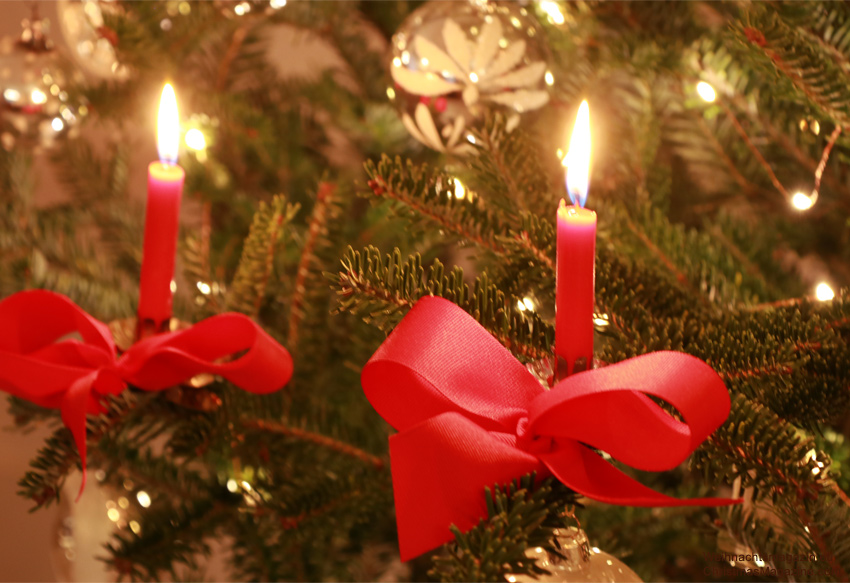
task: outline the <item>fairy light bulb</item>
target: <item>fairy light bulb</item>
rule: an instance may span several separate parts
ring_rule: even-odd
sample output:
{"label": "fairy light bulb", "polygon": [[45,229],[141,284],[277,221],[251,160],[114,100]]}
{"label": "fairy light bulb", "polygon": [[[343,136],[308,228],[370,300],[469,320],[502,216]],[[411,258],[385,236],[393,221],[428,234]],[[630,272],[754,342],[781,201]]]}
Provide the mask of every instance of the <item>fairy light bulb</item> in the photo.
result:
{"label": "fairy light bulb", "polygon": [[791,204],[796,210],[803,211],[807,210],[813,207],[815,199],[804,193],[798,191],[792,196],[791,200]]}
{"label": "fairy light bulb", "polygon": [[701,98],[705,101],[710,103],[716,101],[716,93],[713,87],[708,83],[700,80],[696,87],[697,92]]}
{"label": "fairy light bulb", "polygon": [[820,301],[828,301],[834,299],[835,295],[833,290],[830,285],[825,282],[822,282],[817,285],[815,292],[816,298]]}

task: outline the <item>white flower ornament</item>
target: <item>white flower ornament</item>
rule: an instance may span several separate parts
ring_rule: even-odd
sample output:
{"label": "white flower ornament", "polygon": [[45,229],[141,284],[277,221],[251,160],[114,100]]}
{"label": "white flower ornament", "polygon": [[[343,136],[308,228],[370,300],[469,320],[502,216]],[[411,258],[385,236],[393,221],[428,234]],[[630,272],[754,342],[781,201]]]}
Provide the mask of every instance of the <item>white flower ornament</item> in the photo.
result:
{"label": "white flower ornament", "polygon": [[466,107],[473,108],[481,101],[490,101],[510,108],[519,113],[541,107],[548,102],[549,96],[547,91],[538,87],[545,74],[546,65],[542,60],[518,67],[526,53],[526,42],[520,39],[503,49],[499,44],[503,34],[502,23],[497,19],[493,18],[482,27],[477,40],[469,39],[460,26],[452,19],[446,20],[442,31],[446,52],[420,34],[413,39],[413,47],[418,57],[417,70],[408,69],[397,59],[390,70],[394,81],[409,93],[426,97],[433,97],[460,91]]}

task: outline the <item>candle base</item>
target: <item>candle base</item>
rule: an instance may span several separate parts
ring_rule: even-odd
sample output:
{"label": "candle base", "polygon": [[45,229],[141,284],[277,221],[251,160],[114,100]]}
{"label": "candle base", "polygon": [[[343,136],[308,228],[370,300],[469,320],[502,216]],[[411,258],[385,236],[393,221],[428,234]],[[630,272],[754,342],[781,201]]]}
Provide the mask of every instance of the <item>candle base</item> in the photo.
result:
{"label": "candle base", "polygon": [[[172,318],[157,325],[152,319],[141,319],[134,317],[111,321],[108,325],[116,346],[120,352],[125,352],[134,344],[144,339],[157,334],[190,328],[192,324]],[[180,387],[195,388],[201,388],[211,384],[215,379],[215,375],[204,373],[195,376],[183,383]]]}
{"label": "candle base", "polygon": [[[159,322],[149,318],[134,318],[135,326],[134,340],[139,341],[152,336],[168,332],[173,330],[180,329],[179,322],[172,318]],[[171,322],[176,322],[175,327],[172,329]]]}
{"label": "candle base", "polygon": [[585,357],[580,357],[576,358],[571,371],[568,363],[566,359],[560,355],[556,355],[553,370],[553,374],[550,378],[550,387],[551,387],[570,376],[590,369],[592,365],[591,360]]}

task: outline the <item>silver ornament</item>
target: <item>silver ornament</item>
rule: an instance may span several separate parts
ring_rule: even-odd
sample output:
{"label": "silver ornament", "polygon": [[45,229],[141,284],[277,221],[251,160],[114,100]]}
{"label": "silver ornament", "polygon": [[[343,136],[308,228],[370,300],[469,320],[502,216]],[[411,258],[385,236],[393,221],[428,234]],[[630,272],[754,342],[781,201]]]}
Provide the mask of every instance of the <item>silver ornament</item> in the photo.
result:
{"label": "silver ornament", "polygon": [[36,6],[31,18],[23,20],[20,38],[3,37],[0,41],[0,144],[8,150],[17,145],[50,147],[57,141],[73,135],[82,117],[89,113],[85,103],[72,99],[66,89],[68,81],[66,71],[60,66],[53,44],[47,35],[48,21],[40,17]]}
{"label": "silver ornament", "polygon": [[514,3],[499,3],[482,1],[460,2],[444,2],[433,0],[414,12],[407,18],[393,37],[390,71],[394,83],[386,92],[399,112],[405,126],[415,139],[436,151],[463,154],[473,150],[467,128],[479,121],[486,109],[500,109],[509,116],[509,130],[517,125],[522,114],[542,107],[550,100],[549,87],[554,81],[547,62],[547,54],[540,30],[525,9]]}
{"label": "silver ornament", "polygon": [[118,61],[114,46],[117,41],[115,33],[105,27],[104,14],[112,14],[122,9],[115,3],[92,0],[60,0],[57,4],[58,21],[64,38],[75,61],[87,74],[102,80],[123,80],[129,77],[129,69]]}

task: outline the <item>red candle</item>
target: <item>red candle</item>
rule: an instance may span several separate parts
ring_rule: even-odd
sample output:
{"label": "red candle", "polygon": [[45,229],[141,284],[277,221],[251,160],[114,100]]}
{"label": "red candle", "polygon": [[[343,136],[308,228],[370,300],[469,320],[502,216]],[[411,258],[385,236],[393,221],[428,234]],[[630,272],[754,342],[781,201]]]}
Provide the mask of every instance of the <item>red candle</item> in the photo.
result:
{"label": "red candle", "polygon": [[589,112],[586,100],[579,109],[575,128],[571,138],[569,151],[564,161],[567,168],[567,191],[573,206],[567,206],[562,198],[557,214],[556,332],[555,338],[556,366],[556,376],[559,380],[570,374],[591,368],[593,353],[593,321],[595,265],[596,213],[583,207],[587,198],[590,150]]}
{"label": "red candle", "polygon": [[171,86],[167,83],[163,90],[159,111],[157,144],[160,161],[151,163],[148,169],[148,186],[138,316],[140,336],[150,333],[156,333],[166,330],[172,314],[172,283],[174,272],[182,190],[185,176],[183,169],[176,165],[179,140],[179,122],[175,95]]}

